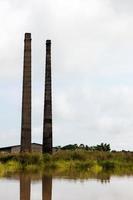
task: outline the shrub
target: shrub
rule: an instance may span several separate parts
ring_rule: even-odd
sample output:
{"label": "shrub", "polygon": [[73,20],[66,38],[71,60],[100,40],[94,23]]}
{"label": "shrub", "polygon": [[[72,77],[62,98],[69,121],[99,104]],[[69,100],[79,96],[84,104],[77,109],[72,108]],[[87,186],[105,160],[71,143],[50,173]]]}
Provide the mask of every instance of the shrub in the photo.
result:
{"label": "shrub", "polygon": [[106,160],[108,161],[101,161],[100,164],[102,166],[103,170],[107,170],[106,171],[110,170],[114,170],[115,166],[115,163],[112,161]]}

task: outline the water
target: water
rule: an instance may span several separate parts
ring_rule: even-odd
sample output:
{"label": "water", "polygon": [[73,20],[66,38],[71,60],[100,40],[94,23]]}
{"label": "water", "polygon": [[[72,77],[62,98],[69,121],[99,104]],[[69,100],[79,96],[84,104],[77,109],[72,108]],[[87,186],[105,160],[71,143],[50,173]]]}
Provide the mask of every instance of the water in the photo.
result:
{"label": "water", "polygon": [[83,180],[79,180],[60,178],[44,177],[40,179],[34,179],[34,178],[27,175],[21,175],[20,177],[8,178],[1,178],[0,181],[0,200],[132,200],[133,198],[133,177],[112,177],[108,180],[101,180],[93,179]]}

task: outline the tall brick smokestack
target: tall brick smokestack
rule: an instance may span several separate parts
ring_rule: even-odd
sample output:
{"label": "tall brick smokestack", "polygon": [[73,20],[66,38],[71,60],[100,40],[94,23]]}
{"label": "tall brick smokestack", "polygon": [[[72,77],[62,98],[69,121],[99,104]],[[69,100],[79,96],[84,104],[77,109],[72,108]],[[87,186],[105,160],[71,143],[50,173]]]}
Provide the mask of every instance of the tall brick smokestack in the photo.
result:
{"label": "tall brick smokestack", "polygon": [[30,152],[31,150],[31,34],[29,33],[25,33],[24,48],[24,56],[23,73],[23,85],[22,102],[22,114],[21,131],[21,152]]}
{"label": "tall brick smokestack", "polygon": [[45,75],[45,91],[44,108],[44,113],[43,130],[43,153],[52,153],[52,88],[51,71],[51,40],[47,40],[46,43],[46,58]]}

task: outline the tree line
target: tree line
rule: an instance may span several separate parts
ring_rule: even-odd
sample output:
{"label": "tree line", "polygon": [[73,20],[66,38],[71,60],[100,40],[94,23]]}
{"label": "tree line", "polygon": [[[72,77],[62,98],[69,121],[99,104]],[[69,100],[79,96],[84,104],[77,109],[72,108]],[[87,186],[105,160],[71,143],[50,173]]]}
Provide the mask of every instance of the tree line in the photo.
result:
{"label": "tree line", "polygon": [[107,152],[111,151],[110,144],[104,143],[99,144],[101,145],[91,146],[90,146],[82,144],[78,145],[79,144],[69,144],[62,147],[60,146],[55,147],[56,150],[73,150],[80,149],[90,151],[102,151]]}

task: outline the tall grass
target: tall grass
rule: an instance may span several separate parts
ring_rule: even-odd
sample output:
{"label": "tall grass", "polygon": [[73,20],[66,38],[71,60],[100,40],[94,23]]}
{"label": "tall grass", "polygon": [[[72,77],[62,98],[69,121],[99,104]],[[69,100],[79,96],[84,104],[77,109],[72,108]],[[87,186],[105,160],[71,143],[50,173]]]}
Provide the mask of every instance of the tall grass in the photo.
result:
{"label": "tall grass", "polygon": [[106,172],[114,174],[133,174],[133,153],[129,152],[101,152],[97,151],[91,152],[84,150],[73,150],[75,151],[67,150],[61,150],[54,153],[52,154],[54,155],[36,153],[14,154],[0,154],[0,176],[1,176],[7,173],[22,172],[22,171],[36,173],[46,173],[67,174],[71,172],[74,174],[75,173],[79,173],[79,174],[83,173],[98,174],[102,172]]}

